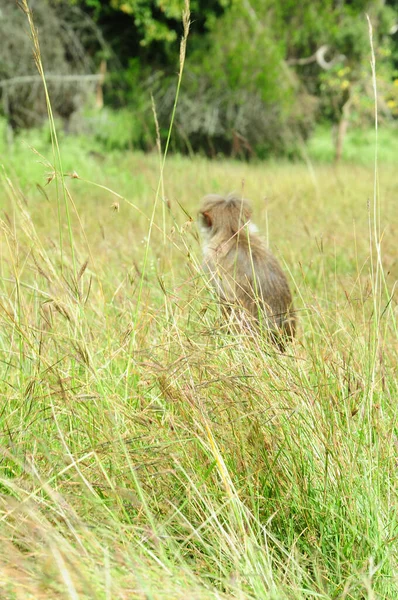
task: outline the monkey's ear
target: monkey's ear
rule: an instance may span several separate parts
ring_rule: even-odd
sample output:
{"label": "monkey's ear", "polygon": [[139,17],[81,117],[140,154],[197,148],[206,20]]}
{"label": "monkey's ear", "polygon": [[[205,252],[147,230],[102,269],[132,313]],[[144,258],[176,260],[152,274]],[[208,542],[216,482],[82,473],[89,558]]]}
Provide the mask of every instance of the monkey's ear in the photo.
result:
{"label": "monkey's ear", "polygon": [[250,205],[247,204],[245,207],[244,211],[244,215],[247,220],[250,220],[253,214],[253,211]]}
{"label": "monkey's ear", "polygon": [[210,215],[209,212],[203,212],[202,215],[205,226],[209,228],[212,227],[212,220]]}

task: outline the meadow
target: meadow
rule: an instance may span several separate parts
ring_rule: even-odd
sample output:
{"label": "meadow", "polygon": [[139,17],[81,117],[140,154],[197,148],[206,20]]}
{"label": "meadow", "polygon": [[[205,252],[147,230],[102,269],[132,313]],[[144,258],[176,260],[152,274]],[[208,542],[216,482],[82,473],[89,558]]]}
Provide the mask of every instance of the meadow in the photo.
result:
{"label": "meadow", "polygon": [[[394,293],[398,272],[396,237],[398,230],[396,170],[391,162],[380,160],[376,187],[373,163],[346,162],[337,167],[309,160],[306,164],[282,162],[250,163],[169,156],[162,171],[157,153],[94,153],[82,143],[66,138],[60,140],[60,158],[44,138],[31,140],[26,133],[27,145],[18,140],[13,149],[1,153],[0,311],[1,331],[0,596],[6,599],[216,598],[257,599],[392,599],[398,597],[397,438],[397,302]],[[297,339],[283,355],[263,338],[225,332],[217,303],[201,270],[201,250],[195,218],[202,195],[233,190],[252,200],[256,223],[288,274],[299,319]]]}

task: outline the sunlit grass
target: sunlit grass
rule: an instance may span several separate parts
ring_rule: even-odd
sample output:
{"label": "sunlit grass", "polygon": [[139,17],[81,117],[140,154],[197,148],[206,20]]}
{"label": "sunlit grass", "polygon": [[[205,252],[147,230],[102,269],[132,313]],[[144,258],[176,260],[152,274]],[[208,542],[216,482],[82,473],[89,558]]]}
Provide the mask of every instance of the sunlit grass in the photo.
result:
{"label": "sunlit grass", "polygon": [[[2,177],[3,214],[1,243],[2,463],[2,583],[5,597],[130,598],[228,597],[247,598],[393,598],[396,594],[396,385],[397,339],[395,327],[396,299],[388,299],[398,275],[395,238],[397,224],[395,171],[381,167],[382,255],[388,290],[383,296],[380,323],[381,346],[373,363],[373,309],[368,222],[374,175],[365,167],[315,167],[313,175],[302,165],[271,164],[253,165],[169,157],[165,171],[166,241],[164,245],[162,205],[157,207],[139,311],[136,305],[149,222],[159,175],[158,156],[131,154],[107,157],[75,156],[66,148],[62,163],[82,179],[64,177],[78,214],[70,211],[77,272],[75,277],[69,252],[60,255],[54,181],[45,186],[48,169],[29,148],[17,150],[23,161],[9,161]],[[222,332],[218,309],[200,272],[200,248],[194,221],[199,200],[204,193],[240,190],[254,202],[256,221],[289,274],[300,322],[297,340],[283,357],[263,340],[236,338]],[[26,165],[31,178],[19,189]]]}
{"label": "sunlit grass", "polygon": [[[368,126],[360,127],[351,124],[348,130],[344,143],[342,161],[350,163],[371,166],[374,160],[374,129]],[[335,130],[331,124],[325,124],[317,127],[308,141],[308,146],[307,150],[309,155],[312,160],[325,163],[333,163],[335,153],[334,140]],[[395,122],[385,122],[381,124],[379,131],[379,164],[390,164],[391,166],[395,163],[398,150],[398,131]]]}

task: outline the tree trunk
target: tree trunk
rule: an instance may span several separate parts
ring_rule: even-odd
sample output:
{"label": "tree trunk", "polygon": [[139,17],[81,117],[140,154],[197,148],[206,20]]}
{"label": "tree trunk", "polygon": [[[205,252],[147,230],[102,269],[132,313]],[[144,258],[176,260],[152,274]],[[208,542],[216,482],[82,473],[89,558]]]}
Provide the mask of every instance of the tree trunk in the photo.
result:
{"label": "tree trunk", "polygon": [[107,69],[107,64],[105,60],[101,60],[99,73],[100,77],[97,84],[96,97],[96,108],[98,109],[102,109],[104,104],[103,97],[103,86]]}
{"label": "tree trunk", "polygon": [[336,165],[339,163],[342,155],[344,142],[349,123],[349,118],[352,102],[351,94],[349,95],[347,100],[344,104],[342,108],[340,120],[338,126],[336,138],[335,143],[335,157],[334,161]]}

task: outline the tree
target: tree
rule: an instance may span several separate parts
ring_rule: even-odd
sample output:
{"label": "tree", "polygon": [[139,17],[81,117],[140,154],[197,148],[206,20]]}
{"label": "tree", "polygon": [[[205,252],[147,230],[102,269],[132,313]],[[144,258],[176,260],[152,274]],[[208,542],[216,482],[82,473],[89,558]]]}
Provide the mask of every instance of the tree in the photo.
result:
{"label": "tree", "polygon": [[[362,0],[332,2],[327,0],[321,5],[316,2],[305,2],[300,4],[302,27],[297,21],[290,29],[292,33],[287,44],[287,52],[290,57],[289,64],[294,66],[297,74],[309,90],[320,98],[320,113],[335,125],[335,162],[339,161],[342,154],[344,140],[352,111],[356,110],[357,114],[368,115],[370,111],[368,99],[373,97],[369,65],[370,51],[369,35],[365,12],[369,13],[373,25],[374,39],[380,78],[380,91],[385,93],[392,75],[391,64],[391,29],[397,17],[396,11],[382,2],[375,0],[370,2]],[[285,19],[286,2],[279,4],[281,18]],[[387,108],[381,96],[381,107]],[[312,54],[305,59],[305,51]],[[320,61],[320,50],[324,51]]]}
{"label": "tree", "polygon": [[[192,149],[205,148],[209,153],[241,151],[243,155],[278,153],[293,154],[301,151],[303,141],[310,133],[317,115],[329,120],[335,127],[336,160],[340,159],[351,110],[367,114],[369,103],[359,101],[361,97],[373,97],[369,91],[369,41],[365,9],[369,12],[375,25],[375,42],[379,63],[379,72],[383,74],[385,83],[391,76],[391,62],[388,51],[391,40],[389,32],[396,13],[379,1],[351,0],[304,0],[299,3],[293,0],[233,0],[189,55],[177,119],[182,144],[188,140]],[[164,81],[159,92],[161,115],[170,112],[173,94],[172,90],[165,91]]]}

